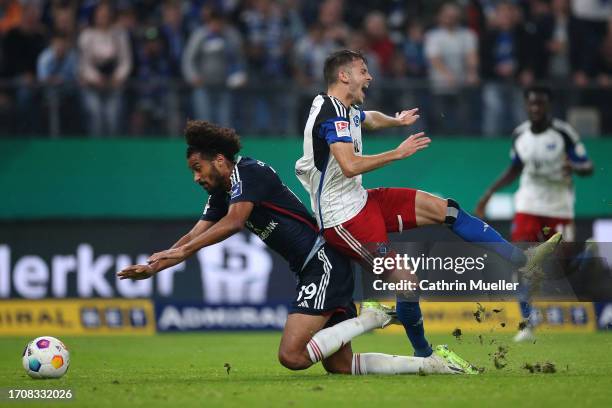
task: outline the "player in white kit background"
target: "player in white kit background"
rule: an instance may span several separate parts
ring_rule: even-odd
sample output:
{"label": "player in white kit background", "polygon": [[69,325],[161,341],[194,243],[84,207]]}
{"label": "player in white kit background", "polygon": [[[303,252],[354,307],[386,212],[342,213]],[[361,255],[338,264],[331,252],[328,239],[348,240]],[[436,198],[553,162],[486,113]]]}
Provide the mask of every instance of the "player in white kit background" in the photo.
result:
{"label": "player in white kit background", "polygon": [[[314,98],[304,132],[303,155],[296,163],[296,175],[310,195],[311,205],[326,241],[336,249],[365,265],[372,264],[374,257],[393,255],[388,246],[390,233],[426,225],[445,224],[462,239],[487,247],[518,267],[530,267],[545,255],[545,251],[536,251],[536,256],[527,258],[522,250],[511,244],[486,223],[462,210],[456,201],[437,197],[429,193],[411,188],[379,188],[366,190],[362,185],[361,175],[407,157],[427,147],[431,141],[422,132],[409,136],[393,150],[373,155],[363,155],[362,128],[371,129],[408,126],[418,120],[417,109],[407,110],[392,116],[375,111],[362,111],[361,106],[365,100],[367,90],[373,78],[368,71],[366,58],[359,52],[344,49],[328,56],[323,70],[328,89]],[[398,296],[397,313],[415,349],[415,355],[426,357],[433,351],[424,336],[421,311],[417,302]],[[389,271],[391,280],[396,271]]]}
{"label": "player in white kit background", "polygon": [[[480,217],[484,216],[486,206],[491,196],[498,190],[510,184],[520,176],[519,187],[514,196],[515,216],[513,221],[511,237],[513,242],[529,242],[544,241],[556,232],[562,232],[566,241],[573,241],[575,236],[574,219],[575,194],[572,175],[589,176],[593,171],[593,164],[589,159],[585,148],[574,128],[565,122],[551,116],[552,91],[545,87],[534,86],[525,91],[525,102],[529,119],[514,130],[511,151],[511,163],[479,200],[475,214]],[[533,329],[529,324],[518,333],[514,340],[520,341],[533,339]],[[529,319],[531,308],[528,302],[521,303],[521,310],[524,319]]]}

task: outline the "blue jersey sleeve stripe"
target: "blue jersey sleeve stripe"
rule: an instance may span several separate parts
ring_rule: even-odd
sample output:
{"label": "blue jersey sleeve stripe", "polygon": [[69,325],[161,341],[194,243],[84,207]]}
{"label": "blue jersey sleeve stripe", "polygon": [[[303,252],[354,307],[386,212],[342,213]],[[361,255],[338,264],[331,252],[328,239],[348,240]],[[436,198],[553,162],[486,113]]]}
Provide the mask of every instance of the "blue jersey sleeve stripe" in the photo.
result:
{"label": "blue jersey sleeve stripe", "polygon": [[564,142],[565,146],[565,150],[569,160],[575,163],[584,163],[589,161],[588,155],[586,154],[586,150],[584,146],[580,140],[576,140],[572,138],[568,131],[559,127],[552,127],[556,130],[562,135]]}
{"label": "blue jersey sleeve stripe", "polygon": [[328,144],[331,144],[339,142],[348,143],[352,143],[352,138],[350,137],[342,137],[332,136],[326,138]]}
{"label": "blue jersey sleeve stripe", "polygon": [[514,153],[513,155],[512,153],[511,161],[513,165],[523,165],[522,161],[518,155],[519,154]]}
{"label": "blue jersey sleeve stripe", "polygon": [[329,119],[322,123],[319,128],[318,136],[326,140],[328,144],[332,144],[338,142],[344,142],[351,143],[353,139],[349,136],[339,136],[337,132],[336,125],[337,122],[345,122],[347,131],[350,127],[350,125],[346,118],[338,117]]}

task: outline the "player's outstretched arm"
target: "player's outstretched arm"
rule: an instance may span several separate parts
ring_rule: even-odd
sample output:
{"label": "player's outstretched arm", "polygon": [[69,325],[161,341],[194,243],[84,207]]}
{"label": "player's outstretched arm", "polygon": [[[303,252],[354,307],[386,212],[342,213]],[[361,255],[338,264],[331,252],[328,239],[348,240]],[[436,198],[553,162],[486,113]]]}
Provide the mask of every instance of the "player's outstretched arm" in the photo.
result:
{"label": "player's outstretched arm", "polygon": [[593,163],[589,160],[581,162],[573,162],[569,160],[564,163],[563,171],[570,176],[573,173],[581,177],[592,176],[594,169]]}
{"label": "player's outstretched arm", "polygon": [[403,126],[409,126],[415,123],[420,116],[418,114],[418,108],[396,112],[395,116],[389,116],[377,111],[366,111],[363,123],[366,129],[373,130]]}
{"label": "player's outstretched arm", "polygon": [[346,143],[340,142],[331,144],[330,149],[345,176],[350,178],[382,167],[391,162],[405,158],[427,147],[431,141],[423,132],[413,135],[404,140],[396,149],[376,155],[356,156],[354,152],[352,143]]}
{"label": "player's outstretched arm", "polygon": [[149,264],[154,264],[162,260],[170,259],[182,261],[192,255],[200,249],[220,242],[228,238],[243,229],[245,224],[251,213],[254,205],[252,202],[244,201],[231,204],[226,215],[205,232],[195,237],[188,242],[180,246],[156,253],[150,256],[148,260]]}
{"label": "player's outstretched arm", "polygon": [[480,199],[475,210],[475,215],[480,218],[484,218],[486,205],[493,194],[500,189],[510,184],[519,177],[522,171],[523,166],[518,163],[513,163],[507,168],[485,192],[483,196]]}
{"label": "player's outstretched arm", "polygon": [[[125,268],[116,275],[121,279],[119,280],[127,279],[140,280],[149,278],[160,271],[180,263],[180,260],[170,259],[164,259],[152,264],[138,265],[131,265]],[[175,248],[183,245],[190,241],[195,237],[203,233],[211,227],[216,222],[204,220],[199,220],[190,231],[179,239],[171,248]]]}

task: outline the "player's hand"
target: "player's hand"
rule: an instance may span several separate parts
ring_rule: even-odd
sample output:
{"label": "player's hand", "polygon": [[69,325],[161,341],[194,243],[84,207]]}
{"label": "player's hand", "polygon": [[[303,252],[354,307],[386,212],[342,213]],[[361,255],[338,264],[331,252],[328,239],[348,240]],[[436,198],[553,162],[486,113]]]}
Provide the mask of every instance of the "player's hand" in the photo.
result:
{"label": "player's hand", "polygon": [[148,264],[152,264],[161,260],[166,259],[174,259],[182,261],[182,260],[186,259],[188,255],[183,247],[178,247],[155,253],[148,258]]}
{"label": "player's hand", "polygon": [[412,155],[418,151],[424,149],[428,147],[431,141],[430,137],[426,137],[424,131],[416,134],[412,135],[402,142],[395,150],[399,155],[398,159],[402,159],[408,157]]}
{"label": "player's hand", "polygon": [[154,265],[150,264],[148,265],[132,265],[125,268],[121,271],[116,274],[120,280],[128,279],[137,280],[141,280],[149,278],[153,276],[156,272]]}
{"label": "player's hand", "polygon": [[562,166],[562,172],[563,176],[567,177],[572,175],[573,171],[573,167],[570,161],[569,160],[565,160]]}
{"label": "player's hand", "polygon": [[409,126],[413,124],[417,121],[420,116],[418,114],[418,108],[413,108],[415,109],[401,111],[395,114],[395,118],[398,126]]}

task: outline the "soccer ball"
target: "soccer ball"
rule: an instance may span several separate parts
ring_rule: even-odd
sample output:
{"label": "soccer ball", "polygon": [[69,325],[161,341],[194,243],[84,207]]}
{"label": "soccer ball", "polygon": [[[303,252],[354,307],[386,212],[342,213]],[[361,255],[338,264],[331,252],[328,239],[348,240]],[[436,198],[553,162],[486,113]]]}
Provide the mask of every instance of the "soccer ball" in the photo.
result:
{"label": "soccer ball", "polygon": [[43,379],[50,378],[60,378],[65,374],[69,366],[70,361],[69,352],[65,345],[59,340],[53,337],[47,336],[36,338],[26,345],[22,358],[23,366],[29,376],[33,378],[39,378]]}

